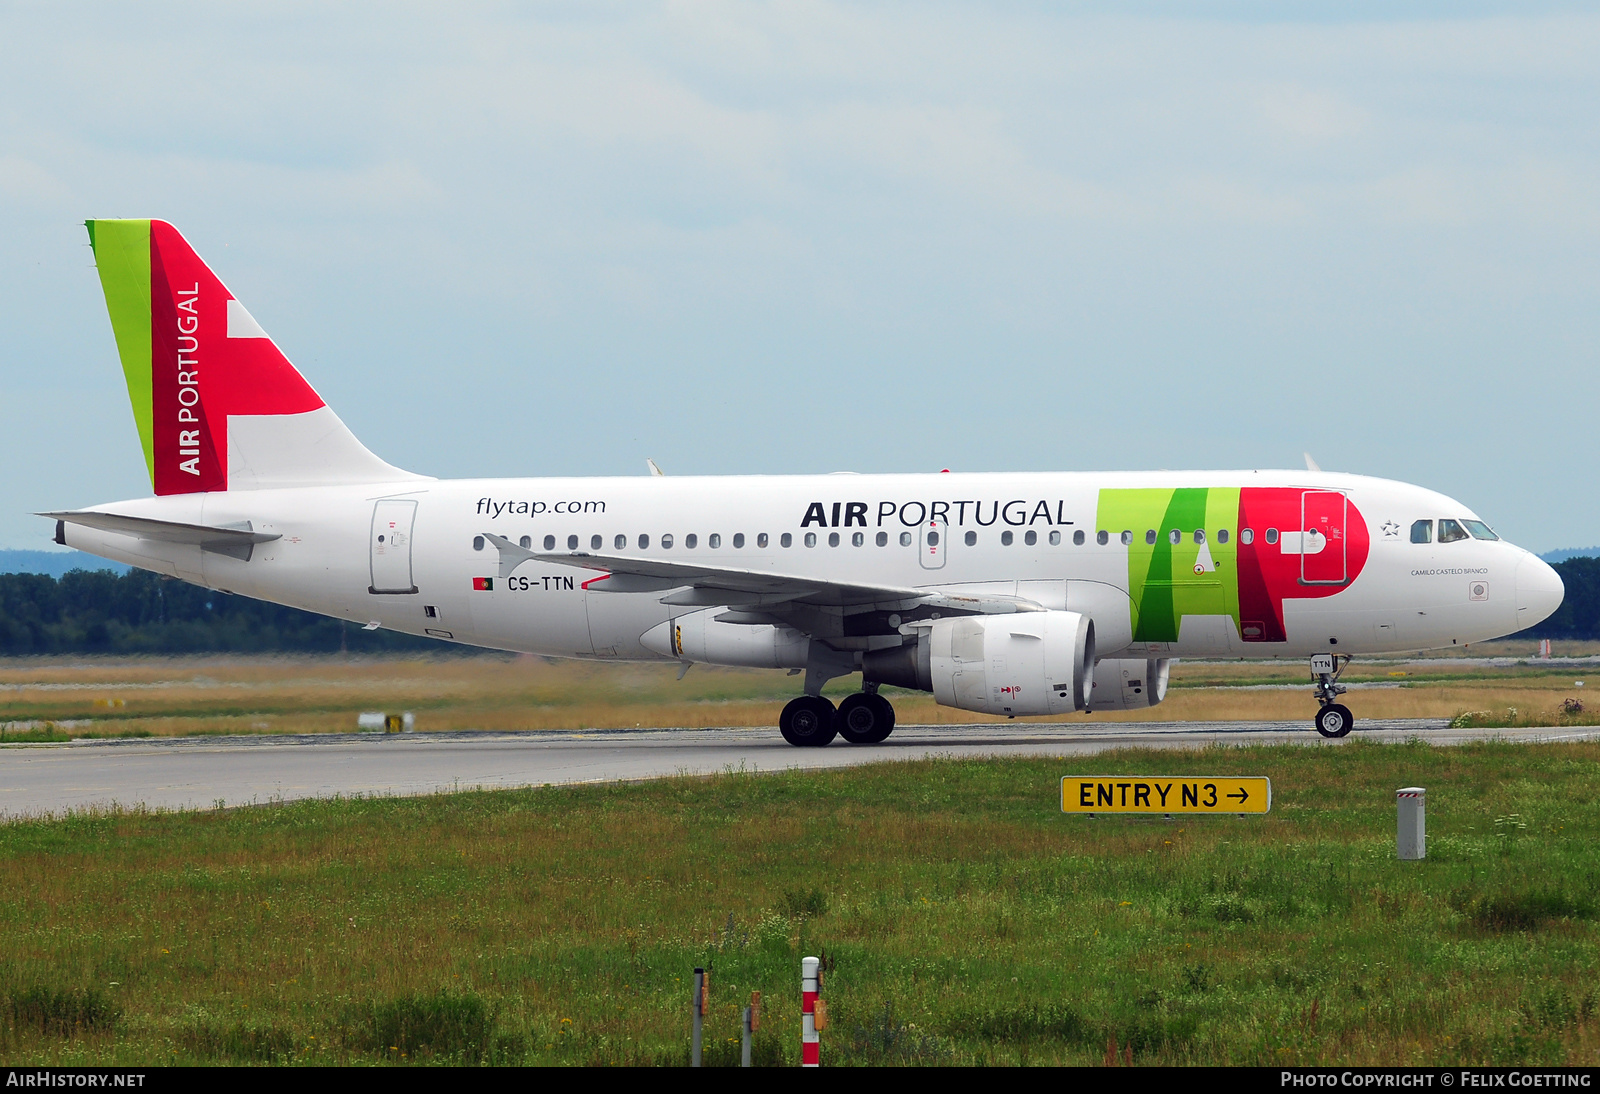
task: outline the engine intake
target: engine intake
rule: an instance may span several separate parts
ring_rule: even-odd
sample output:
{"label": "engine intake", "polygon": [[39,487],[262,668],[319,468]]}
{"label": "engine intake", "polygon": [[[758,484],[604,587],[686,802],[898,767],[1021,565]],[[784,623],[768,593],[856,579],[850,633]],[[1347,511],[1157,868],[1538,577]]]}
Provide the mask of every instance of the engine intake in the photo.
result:
{"label": "engine intake", "polygon": [[915,641],[894,649],[869,652],[863,660],[864,680],[932,692],[938,704],[983,713],[1014,716],[1056,714],[1088,709],[1094,678],[1094,624],[1088,617],[1076,612],[1048,611],[941,619],[922,627]]}

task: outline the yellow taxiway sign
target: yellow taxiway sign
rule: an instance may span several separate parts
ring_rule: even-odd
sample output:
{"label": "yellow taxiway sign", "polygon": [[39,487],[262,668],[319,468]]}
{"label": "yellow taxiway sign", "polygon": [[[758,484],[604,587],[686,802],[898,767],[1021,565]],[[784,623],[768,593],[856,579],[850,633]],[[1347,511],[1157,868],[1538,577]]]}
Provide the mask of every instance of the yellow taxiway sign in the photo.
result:
{"label": "yellow taxiway sign", "polygon": [[1147,813],[1160,814],[1227,813],[1266,814],[1271,807],[1271,783],[1268,777],[1123,776],[1069,776],[1062,779],[1062,811],[1069,813]]}

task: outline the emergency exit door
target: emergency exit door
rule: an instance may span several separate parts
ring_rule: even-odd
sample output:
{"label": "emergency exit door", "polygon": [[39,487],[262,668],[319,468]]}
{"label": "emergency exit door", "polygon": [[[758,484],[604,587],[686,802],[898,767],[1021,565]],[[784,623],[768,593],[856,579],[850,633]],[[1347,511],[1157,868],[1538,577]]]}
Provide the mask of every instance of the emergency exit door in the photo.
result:
{"label": "emergency exit door", "polygon": [[919,554],[922,567],[926,569],[943,569],[949,546],[948,531],[948,522],[943,520],[927,520],[922,525],[919,546]]}
{"label": "emergency exit door", "polygon": [[371,525],[370,540],[371,594],[416,594],[418,590],[413,581],[412,564],[412,536],[417,504],[416,500],[384,499],[376,502]]}

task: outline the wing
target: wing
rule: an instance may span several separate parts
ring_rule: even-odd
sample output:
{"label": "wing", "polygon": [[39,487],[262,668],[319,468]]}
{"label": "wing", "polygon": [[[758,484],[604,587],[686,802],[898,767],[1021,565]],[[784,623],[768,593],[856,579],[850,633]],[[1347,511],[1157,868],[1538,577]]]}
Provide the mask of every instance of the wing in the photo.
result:
{"label": "wing", "polygon": [[592,552],[538,552],[523,548],[495,534],[483,534],[500,551],[502,577],[527,559],[597,570],[606,576],[584,583],[590,591],[644,592],[661,590],[663,603],[685,606],[725,606],[737,609],[756,609],[784,617],[800,607],[844,610],[847,615],[867,611],[908,611],[921,607],[965,614],[993,614],[1043,610],[1039,604],[1022,598],[949,594],[937,589],[857,583],[736,567]]}
{"label": "wing", "polygon": [[[798,601],[817,606],[842,607],[919,602],[927,596],[927,591],[909,587],[877,585],[819,579],[770,571],[612,555],[573,553],[566,555],[540,554],[540,561],[557,562],[603,571],[611,576],[592,583],[589,588],[603,591],[620,576],[671,584],[673,590],[662,597],[664,603],[679,605],[769,607]],[[625,582],[618,587],[625,590],[629,584]]]}

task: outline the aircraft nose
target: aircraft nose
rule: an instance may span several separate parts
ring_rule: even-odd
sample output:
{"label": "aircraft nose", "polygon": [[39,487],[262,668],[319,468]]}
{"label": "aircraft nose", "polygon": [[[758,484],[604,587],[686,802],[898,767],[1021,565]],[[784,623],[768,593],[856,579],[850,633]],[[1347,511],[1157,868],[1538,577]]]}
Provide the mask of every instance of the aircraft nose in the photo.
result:
{"label": "aircraft nose", "polygon": [[1563,601],[1565,590],[1561,578],[1551,566],[1535,556],[1529,555],[1519,564],[1516,574],[1517,625],[1519,630],[1534,626],[1554,613]]}

